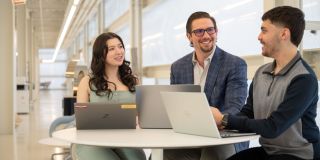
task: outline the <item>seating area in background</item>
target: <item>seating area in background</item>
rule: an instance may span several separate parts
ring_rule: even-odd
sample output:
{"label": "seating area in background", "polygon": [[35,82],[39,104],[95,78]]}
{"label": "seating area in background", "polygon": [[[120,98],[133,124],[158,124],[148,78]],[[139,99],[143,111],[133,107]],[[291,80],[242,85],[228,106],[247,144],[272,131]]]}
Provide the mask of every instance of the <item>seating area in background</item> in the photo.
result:
{"label": "seating area in background", "polygon": [[51,83],[51,81],[46,81],[44,82],[40,82],[40,87],[43,89],[48,89]]}

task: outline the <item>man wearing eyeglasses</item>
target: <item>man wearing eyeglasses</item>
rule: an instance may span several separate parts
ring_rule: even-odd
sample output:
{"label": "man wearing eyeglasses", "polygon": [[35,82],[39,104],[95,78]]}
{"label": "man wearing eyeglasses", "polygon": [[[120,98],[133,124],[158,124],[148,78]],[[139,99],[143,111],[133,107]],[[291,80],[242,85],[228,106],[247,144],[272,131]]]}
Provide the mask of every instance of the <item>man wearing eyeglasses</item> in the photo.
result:
{"label": "man wearing eyeglasses", "polygon": [[[205,12],[194,12],[189,18],[186,25],[187,37],[190,42],[190,46],[194,48],[193,52],[183,57],[172,64],[171,69],[171,77],[170,75],[171,84],[192,84],[201,85],[202,90],[206,95],[209,102],[210,106],[219,109],[222,113],[232,115],[238,113],[243,105],[244,105],[247,94],[247,66],[245,61],[236,56],[230,54],[219,48],[216,44],[218,30],[215,19]],[[164,150],[164,158],[168,160],[181,160],[179,159],[188,160],[196,160],[214,159],[216,160],[225,159],[238,151],[248,148],[248,142],[246,142],[241,144],[231,145],[212,147],[201,149],[182,149]]]}

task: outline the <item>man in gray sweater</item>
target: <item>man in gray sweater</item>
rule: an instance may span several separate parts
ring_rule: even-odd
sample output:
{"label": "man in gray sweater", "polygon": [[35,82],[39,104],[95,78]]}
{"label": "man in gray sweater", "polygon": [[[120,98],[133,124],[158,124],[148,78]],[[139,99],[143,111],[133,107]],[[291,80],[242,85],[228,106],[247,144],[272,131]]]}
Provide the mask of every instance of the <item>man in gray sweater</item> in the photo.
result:
{"label": "man in gray sweater", "polygon": [[299,9],[288,6],[282,6],[271,9],[262,16],[261,34],[257,37],[262,45],[262,52],[263,56],[270,57],[275,60],[271,63],[262,66],[258,69],[250,86],[249,93],[246,104],[238,115],[224,115],[216,109],[212,107],[212,112],[219,128],[235,129],[247,132],[254,132],[261,135],[260,140],[261,147],[252,148],[239,152],[228,159],[234,160],[254,160],[258,159],[269,160],[282,159],[280,160],[293,159],[320,159],[320,138],[319,129],[316,123],[315,119],[317,111],[318,89],[317,77],[310,67],[301,57],[297,48],[302,39],[305,26],[304,13]]}

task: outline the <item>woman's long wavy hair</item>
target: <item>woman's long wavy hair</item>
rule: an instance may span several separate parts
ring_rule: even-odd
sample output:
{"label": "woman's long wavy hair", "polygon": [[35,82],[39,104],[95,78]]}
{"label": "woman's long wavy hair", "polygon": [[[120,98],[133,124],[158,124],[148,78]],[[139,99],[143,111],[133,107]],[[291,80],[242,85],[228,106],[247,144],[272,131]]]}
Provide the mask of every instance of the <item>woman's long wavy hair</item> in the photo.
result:
{"label": "woman's long wavy hair", "polygon": [[[90,74],[89,85],[90,89],[96,93],[96,95],[101,96],[106,93],[109,98],[112,93],[112,91],[109,87],[110,84],[114,85],[116,91],[117,87],[114,83],[109,81],[104,78],[108,78],[108,75],[105,75],[106,63],[106,57],[108,53],[108,50],[107,41],[111,39],[116,38],[120,41],[123,47],[124,47],[123,41],[122,41],[121,37],[116,34],[111,32],[107,32],[102,34],[97,37],[93,45],[93,55],[91,63],[91,69]],[[124,60],[121,66],[119,66],[119,75],[121,80],[123,84],[127,86],[130,92],[135,92],[135,85],[136,87],[138,81],[136,77],[132,74],[132,71],[130,67],[130,62],[125,60]]]}

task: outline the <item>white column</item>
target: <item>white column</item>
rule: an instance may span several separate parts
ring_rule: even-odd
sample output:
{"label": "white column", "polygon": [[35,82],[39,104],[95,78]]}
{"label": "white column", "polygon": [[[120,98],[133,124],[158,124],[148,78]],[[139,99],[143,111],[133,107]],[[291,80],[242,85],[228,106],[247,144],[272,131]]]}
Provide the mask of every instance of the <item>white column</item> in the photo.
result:
{"label": "white column", "polygon": [[15,111],[15,107],[16,73],[15,63],[16,61],[14,39],[14,15],[15,17],[12,1],[8,0],[0,0],[0,17],[1,21],[0,30],[0,72],[2,76],[0,76],[0,100],[1,104],[0,109],[0,151],[1,159],[9,159],[14,160],[16,159],[15,152],[14,119]]}
{"label": "white column", "polygon": [[263,12],[265,12],[275,7],[276,5],[275,4],[275,0],[264,0]]}
{"label": "white column", "polygon": [[281,6],[285,5],[299,8],[300,6],[300,0],[276,0],[276,4],[277,6]]}
{"label": "white column", "polygon": [[38,55],[38,48],[34,47],[36,46],[35,34],[33,29],[32,29],[34,25],[31,20],[31,44],[30,49],[31,51],[29,61],[30,59],[30,78],[30,82],[32,86],[31,103],[33,104],[34,100],[35,102],[37,98],[38,97],[36,89],[37,89],[36,82],[37,84],[37,70],[36,66],[38,62],[37,60],[36,62],[36,58]]}
{"label": "white column", "polygon": [[141,0],[131,0],[130,11],[130,41],[131,49],[130,47],[131,53],[131,58],[132,68],[135,75],[139,78],[140,82],[142,81],[143,72],[142,67],[142,16],[141,12],[142,8]]}
{"label": "white column", "polygon": [[0,100],[1,104],[0,111],[0,135],[6,135],[14,133],[14,129],[15,97],[14,99],[16,85],[15,81],[16,77],[15,65],[15,61],[14,37],[14,9],[11,0],[1,0],[0,11],[0,17],[1,21],[0,30],[0,72],[2,76],[0,76]]}
{"label": "white column", "polygon": [[34,101],[38,100],[40,87],[40,65],[39,52],[39,48],[35,48],[33,55],[33,68],[34,84],[35,88],[33,94],[33,99]]}
{"label": "white column", "polygon": [[[32,88],[31,93],[32,91],[31,98],[31,105],[38,99],[39,95],[39,83],[40,85],[39,76],[39,57],[38,48],[35,46],[40,46],[37,43],[35,35],[33,28],[34,24],[30,18],[30,25],[31,35],[30,40],[31,38],[30,44],[31,42],[30,50],[29,59],[30,63],[29,70],[30,71],[29,75],[30,75],[29,79],[32,86]],[[32,109],[32,106],[31,107]]]}
{"label": "white column", "polygon": [[19,5],[15,7],[16,11],[16,20],[17,38],[17,54],[18,52],[17,61],[17,77],[26,77],[26,69],[27,71],[26,62],[26,9],[25,5]]}
{"label": "white column", "polygon": [[299,8],[300,6],[300,1],[302,0],[264,0],[264,12],[265,12],[275,7],[279,6],[283,6],[285,5]]}
{"label": "white column", "polygon": [[33,32],[31,19],[30,16],[30,11],[27,11],[26,16],[26,69],[26,74],[27,80],[29,84],[29,101],[31,108],[33,104],[32,97],[33,86],[32,75],[32,59],[33,55],[32,44],[32,36]]}
{"label": "white column", "polygon": [[36,67],[35,75],[36,79],[35,84],[35,93],[37,97],[36,99],[38,100],[40,88],[40,64],[39,53],[39,49],[35,50],[37,51],[35,57],[35,69]]}
{"label": "white column", "polygon": [[101,1],[99,4],[99,5],[98,9],[99,7],[98,14],[99,15],[97,15],[99,19],[98,21],[99,23],[99,34],[103,33],[104,31],[104,15],[103,17],[104,13],[104,1]]}

